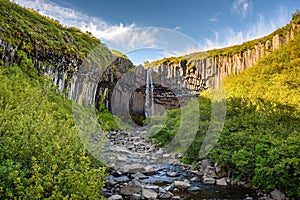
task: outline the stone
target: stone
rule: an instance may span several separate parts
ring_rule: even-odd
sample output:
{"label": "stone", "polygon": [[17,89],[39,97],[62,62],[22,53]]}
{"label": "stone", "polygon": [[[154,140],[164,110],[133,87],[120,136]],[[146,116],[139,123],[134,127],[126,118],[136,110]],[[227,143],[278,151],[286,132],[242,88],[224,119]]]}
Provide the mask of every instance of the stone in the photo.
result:
{"label": "stone", "polygon": [[174,195],[170,192],[166,192],[162,194],[158,197],[161,199],[171,199],[173,196]]}
{"label": "stone", "polygon": [[174,185],[172,184],[164,188],[166,191],[170,191],[174,189]]}
{"label": "stone", "polygon": [[285,200],[286,199],[286,195],[279,190],[277,189],[274,190],[270,193],[272,198],[276,200]]}
{"label": "stone", "polygon": [[204,177],[203,178],[203,184],[215,184],[216,180],[214,178]]}
{"label": "stone", "polygon": [[225,178],[220,178],[222,179],[217,179],[216,181],[216,185],[227,186],[228,184]]}
{"label": "stone", "polygon": [[180,200],[182,198],[179,196],[174,196],[170,199],[175,200]]}
{"label": "stone", "polygon": [[167,174],[166,172],[167,176],[172,177],[178,177],[180,174],[177,172],[167,172]]}
{"label": "stone", "polygon": [[120,195],[113,195],[109,197],[109,200],[123,200],[122,196]]}
{"label": "stone", "polygon": [[122,156],[118,155],[117,157],[117,161],[122,162],[126,162],[128,160],[127,156]]}
{"label": "stone", "polygon": [[138,172],[136,173],[131,177],[138,179],[146,179],[149,177],[140,172]]}
{"label": "stone", "polygon": [[200,178],[198,177],[192,177],[190,180],[190,181],[195,182],[200,182]]}
{"label": "stone", "polygon": [[147,185],[143,187],[146,189],[150,189],[158,193],[160,188],[159,186],[155,185]]}
{"label": "stone", "polygon": [[211,178],[217,178],[218,177],[215,171],[215,168],[211,166],[207,166],[204,171],[204,176]]}
{"label": "stone", "polygon": [[115,181],[119,183],[124,183],[129,181],[130,179],[126,176],[121,176],[119,177],[115,177],[114,180]]}
{"label": "stone", "polygon": [[138,180],[134,179],[128,182],[128,186],[139,187],[141,188],[142,186],[140,182]]}
{"label": "stone", "polygon": [[247,197],[243,200],[253,200],[253,198],[251,197]]}
{"label": "stone", "polygon": [[204,171],[208,165],[209,166],[210,163],[209,160],[205,159],[204,160],[203,159],[201,163],[201,167]]}
{"label": "stone", "polygon": [[120,190],[120,194],[129,196],[130,195],[134,195],[132,194],[139,193],[141,189],[142,188],[135,186],[123,186],[125,187],[121,187]]}
{"label": "stone", "polygon": [[156,173],[153,167],[153,166],[150,165],[143,168],[145,169],[141,172],[144,174],[148,176],[155,175]]}
{"label": "stone", "polygon": [[144,166],[138,163],[133,163],[135,164],[125,165],[122,169],[122,171],[125,173],[131,173],[133,174],[138,172],[145,171],[145,170]]}
{"label": "stone", "polygon": [[157,197],[158,196],[157,193],[150,189],[142,189],[142,197],[147,198],[145,199],[155,200]]}
{"label": "stone", "polygon": [[198,176],[202,176],[203,175],[203,171],[202,168],[199,172],[199,170],[191,170],[191,173]]}
{"label": "stone", "polygon": [[106,185],[111,186],[113,186],[117,184],[118,183],[111,178],[107,178],[109,179],[106,179],[105,183],[106,181]]}
{"label": "stone", "polygon": [[186,189],[190,187],[191,186],[190,183],[189,183],[185,181],[175,181],[174,183],[174,187],[180,189]]}
{"label": "stone", "polygon": [[194,192],[195,191],[199,191],[201,189],[199,187],[195,186],[188,188],[188,191]]}
{"label": "stone", "polygon": [[134,194],[130,196],[130,200],[138,200],[142,199],[141,195],[139,194]]}

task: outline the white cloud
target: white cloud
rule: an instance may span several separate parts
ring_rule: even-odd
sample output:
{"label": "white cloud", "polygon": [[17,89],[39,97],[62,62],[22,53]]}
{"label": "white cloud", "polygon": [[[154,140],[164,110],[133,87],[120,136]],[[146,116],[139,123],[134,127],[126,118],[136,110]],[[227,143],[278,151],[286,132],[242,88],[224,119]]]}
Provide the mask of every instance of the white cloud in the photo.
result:
{"label": "white cloud", "polygon": [[114,47],[123,52],[126,52],[131,50],[140,48],[142,46],[152,47],[155,42],[155,38],[153,36],[153,30],[150,31],[146,29],[144,30],[136,31],[137,27],[135,23],[125,25],[121,23],[117,25],[113,25],[101,19],[95,17],[91,17],[76,10],[60,6],[48,0],[15,0],[16,3],[25,7],[36,9],[40,14],[59,20],[61,24],[71,27],[75,27],[80,28],[83,32],[87,31],[91,32],[94,36],[104,41],[110,48],[114,48]]}
{"label": "white cloud", "polygon": [[252,2],[249,0],[234,0],[231,10],[232,13],[235,14],[242,16],[244,18],[246,17],[248,13],[252,6]]}
{"label": "white cloud", "polygon": [[266,20],[263,15],[258,15],[257,20],[254,24],[250,25],[244,30],[235,30],[229,27],[224,30],[225,31],[218,32],[214,30],[211,30],[214,36],[211,38],[204,38],[200,43],[205,50],[220,48],[236,45],[244,42],[262,37],[267,35],[289,22],[291,14],[286,7],[281,6],[278,10],[276,10],[272,20]]}
{"label": "white cloud", "polygon": [[211,22],[215,22],[220,21],[216,18],[210,18],[209,21]]}

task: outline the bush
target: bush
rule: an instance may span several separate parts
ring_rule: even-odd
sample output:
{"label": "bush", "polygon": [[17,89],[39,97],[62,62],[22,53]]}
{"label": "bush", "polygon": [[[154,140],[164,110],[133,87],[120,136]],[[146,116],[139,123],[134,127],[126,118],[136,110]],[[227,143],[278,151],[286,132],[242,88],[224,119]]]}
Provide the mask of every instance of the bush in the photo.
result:
{"label": "bush", "polygon": [[0,132],[1,136],[0,147],[0,199],[39,199],[43,198],[58,199],[68,198],[77,199],[97,199],[102,198],[99,192],[104,183],[105,171],[105,167],[97,166],[95,159],[92,160],[88,155],[78,136],[71,113],[70,106],[70,102],[64,99],[55,93],[55,89],[47,81],[37,84],[35,80],[31,80],[16,67],[0,68]]}

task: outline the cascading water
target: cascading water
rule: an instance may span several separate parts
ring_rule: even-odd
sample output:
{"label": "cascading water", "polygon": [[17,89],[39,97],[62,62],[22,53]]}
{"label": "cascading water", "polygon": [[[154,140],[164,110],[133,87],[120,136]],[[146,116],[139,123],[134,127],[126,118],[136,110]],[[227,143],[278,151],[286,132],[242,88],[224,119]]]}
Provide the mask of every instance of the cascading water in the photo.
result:
{"label": "cascading water", "polygon": [[146,85],[145,96],[145,116],[146,118],[154,114],[154,89],[153,82],[150,69],[148,69],[146,75]]}

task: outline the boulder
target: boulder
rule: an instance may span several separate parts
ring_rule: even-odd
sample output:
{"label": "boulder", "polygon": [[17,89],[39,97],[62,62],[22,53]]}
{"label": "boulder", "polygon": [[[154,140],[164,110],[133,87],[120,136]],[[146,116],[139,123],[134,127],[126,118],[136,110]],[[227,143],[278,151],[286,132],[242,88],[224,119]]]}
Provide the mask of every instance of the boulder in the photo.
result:
{"label": "boulder", "polygon": [[174,187],[178,189],[186,189],[190,187],[191,186],[190,183],[189,183],[185,181],[175,181],[174,183]]}
{"label": "boulder", "polygon": [[129,185],[122,187],[120,189],[120,194],[129,196],[130,195],[134,195],[132,194],[139,193],[141,189],[141,188],[137,186],[127,186]]}
{"label": "boulder", "polygon": [[200,178],[198,177],[192,177],[190,180],[190,181],[195,182],[200,182]]}
{"label": "boulder", "polygon": [[277,189],[274,190],[270,193],[272,198],[276,200],[285,200],[286,199],[286,195],[279,190]]}
{"label": "boulder", "polygon": [[157,199],[157,193],[150,189],[142,189],[142,197],[148,199],[153,200]]}
{"label": "boulder", "polygon": [[145,171],[145,170],[144,166],[138,163],[133,163],[135,164],[125,165],[122,169],[122,171],[125,173],[129,173],[133,174],[139,172]]}
{"label": "boulder", "polygon": [[161,199],[171,199],[173,196],[174,195],[170,192],[166,192],[162,194],[158,197]]}
{"label": "boulder", "polygon": [[113,195],[109,197],[109,200],[123,200],[122,196],[120,195]]}
{"label": "boulder", "polygon": [[188,191],[195,192],[195,191],[199,191],[201,189],[199,187],[196,186],[188,188]]}
{"label": "boulder", "polygon": [[215,171],[215,168],[211,166],[207,166],[204,171],[204,176],[211,178],[217,178],[218,177]]}
{"label": "boulder", "polygon": [[229,185],[228,184],[225,178],[220,178],[222,179],[217,179],[216,182],[217,185],[225,186]]}
{"label": "boulder", "polygon": [[138,200],[142,199],[141,195],[139,194],[134,194],[130,196],[130,200]]}
{"label": "boulder", "polygon": [[150,189],[158,193],[160,189],[160,187],[156,185],[147,185],[143,188],[148,189]]}
{"label": "boulder", "polygon": [[138,173],[135,173],[132,177],[136,179],[146,179],[149,177],[140,172],[136,172]]}
{"label": "boulder", "polygon": [[214,178],[204,177],[203,178],[203,184],[215,184],[216,180]]}
{"label": "boulder", "polygon": [[144,174],[148,176],[155,175],[156,173],[154,169],[151,165],[144,167],[143,171],[141,172]]}
{"label": "boulder", "polygon": [[141,188],[142,186],[140,182],[138,180],[134,179],[128,182],[128,186],[139,187]]}
{"label": "boulder", "polygon": [[167,176],[172,177],[176,177],[180,175],[178,172],[167,172],[167,174],[166,172]]}

